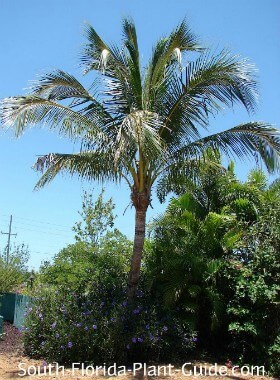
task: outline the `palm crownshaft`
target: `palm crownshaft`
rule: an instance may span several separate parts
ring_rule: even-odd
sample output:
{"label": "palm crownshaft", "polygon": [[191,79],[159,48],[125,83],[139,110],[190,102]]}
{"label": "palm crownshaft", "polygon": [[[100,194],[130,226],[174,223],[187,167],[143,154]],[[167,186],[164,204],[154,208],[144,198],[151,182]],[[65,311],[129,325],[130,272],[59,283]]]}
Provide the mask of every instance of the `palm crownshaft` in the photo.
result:
{"label": "palm crownshaft", "polygon": [[[154,186],[172,191],[172,185],[184,177],[194,178],[206,158],[205,150],[209,148],[219,149],[228,156],[237,156],[243,158],[259,154],[270,171],[278,167],[280,140],[277,130],[265,123],[253,122],[240,125],[227,131],[201,138],[198,128],[206,128],[210,115],[220,110],[221,106],[231,107],[235,103],[241,103],[249,111],[254,111],[256,104],[256,85],[253,75],[253,67],[245,61],[225,51],[215,55],[201,49],[197,40],[184,21],[168,36],[159,40],[145,69],[141,68],[136,32],[133,22],[126,18],[123,22],[123,46],[119,48],[105,43],[90,25],[86,30],[88,43],[81,58],[86,73],[92,70],[100,74],[102,84],[97,80],[93,83],[91,91],[87,91],[74,77],[62,71],[47,74],[34,84],[29,95],[4,99],[0,104],[3,125],[12,126],[18,136],[27,126],[45,122],[61,134],[73,139],[80,139],[82,143],[81,151],[76,154],[56,154],[38,159],[36,167],[44,172],[36,187],[41,187],[48,183],[62,170],[90,180],[118,182],[124,180],[131,189],[131,199],[136,211],[135,238],[128,287],[128,296],[133,299],[138,284],[145,233],[146,213],[151,201],[151,192]],[[184,63],[185,52],[194,51],[199,55],[195,61]]]}

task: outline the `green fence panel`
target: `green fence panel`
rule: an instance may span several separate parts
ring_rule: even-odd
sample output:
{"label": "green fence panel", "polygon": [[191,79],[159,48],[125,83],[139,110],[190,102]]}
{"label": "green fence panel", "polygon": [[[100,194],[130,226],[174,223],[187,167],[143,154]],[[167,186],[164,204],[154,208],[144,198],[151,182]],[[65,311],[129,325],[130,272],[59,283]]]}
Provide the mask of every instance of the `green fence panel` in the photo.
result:
{"label": "green fence panel", "polygon": [[6,293],[1,295],[0,304],[0,315],[3,316],[3,319],[12,323],[14,322],[15,305],[16,295],[15,293]]}
{"label": "green fence panel", "polygon": [[30,297],[25,295],[21,295],[17,294],[16,296],[15,307],[14,320],[13,325],[18,328],[24,327],[23,326],[25,318],[26,312],[28,308],[31,303],[31,299]]}
{"label": "green fence panel", "polygon": [[0,337],[3,333],[3,318],[4,317],[0,316]]}

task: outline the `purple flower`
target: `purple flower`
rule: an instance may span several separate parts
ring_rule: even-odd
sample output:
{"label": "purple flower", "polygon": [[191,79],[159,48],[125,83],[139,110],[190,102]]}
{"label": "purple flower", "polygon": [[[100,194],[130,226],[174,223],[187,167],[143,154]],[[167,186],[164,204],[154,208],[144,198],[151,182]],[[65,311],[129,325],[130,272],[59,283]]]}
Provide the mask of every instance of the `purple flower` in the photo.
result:
{"label": "purple flower", "polygon": [[65,349],[65,346],[63,345],[62,344],[60,348],[63,350]]}
{"label": "purple flower", "polygon": [[88,331],[88,326],[85,326],[84,330],[87,331]]}
{"label": "purple flower", "polygon": [[45,345],[45,341],[42,341],[40,345],[43,346]]}
{"label": "purple flower", "polygon": [[111,322],[116,322],[116,318],[111,318]]}
{"label": "purple flower", "polygon": [[72,342],[68,342],[68,346],[67,344],[68,348],[71,348],[73,346]]}
{"label": "purple flower", "polygon": [[55,322],[51,325],[51,326],[53,330],[56,326],[56,322]]}
{"label": "purple flower", "polygon": [[197,342],[198,340],[197,336],[196,338],[195,336],[192,340],[194,341],[192,342]]}
{"label": "purple flower", "polygon": [[138,340],[137,338],[138,342],[142,343],[143,342],[143,338],[139,337],[138,336]]}
{"label": "purple flower", "polygon": [[138,309],[134,309],[133,312],[135,314],[139,314],[140,310],[137,308]]}
{"label": "purple flower", "polygon": [[59,338],[60,336],[57,332],[55,335],[56,338]]}
{"label": "purple flower", "polygon": [[125,301],[122,303],[122,306],[126,307],[128,303],[129,302]]}
{"label": "purple flower", "polygon": [[126,346],[127,350],[129,350],[130,349],[130,345],[129,344]]}
{"label": "purple flower", "polygon": [[81,323],[77,323],[76,325],[79,329],[82,325]]}
{"label": "purple flower", "polygon": [[146,330],[149,330],[150,328],[150,326],[148,324],[145,326]]}
{"label": "purple flower", "polygon": [[47,366],[47,362],[45,360],[42,362],[42,366],[45,367]]}
{"label": "purple flower", "polygon": [[168,327],[167,326],[163,326],[163,331],[168,331]]}
{"label": "purple flower", "polygon": [[134,336],[132,339],[133,344],[134,343],[138,342],[137,341],[137,340]]}
{"label": "purple flower", "polygon": [[92,325],[92,327],[95,331],[97,328],[97,326],[96,325]]}

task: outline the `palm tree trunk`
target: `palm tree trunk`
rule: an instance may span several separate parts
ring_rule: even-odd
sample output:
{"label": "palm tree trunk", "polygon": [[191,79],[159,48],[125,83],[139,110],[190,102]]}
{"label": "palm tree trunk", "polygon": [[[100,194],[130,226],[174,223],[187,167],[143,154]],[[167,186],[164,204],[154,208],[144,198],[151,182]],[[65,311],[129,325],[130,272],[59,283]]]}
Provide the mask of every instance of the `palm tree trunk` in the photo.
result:
{"label": "palm tree trunk", "polygon": [[136,209],[135,222],[135,231],[133,251],[129,276],[128,281],[128,285],[127,294],[129,300],[133,300],[134,296],[135,296],[139,281],[140,272],[142,256],[145,236],[146,220],[146,215],[147,209]]}

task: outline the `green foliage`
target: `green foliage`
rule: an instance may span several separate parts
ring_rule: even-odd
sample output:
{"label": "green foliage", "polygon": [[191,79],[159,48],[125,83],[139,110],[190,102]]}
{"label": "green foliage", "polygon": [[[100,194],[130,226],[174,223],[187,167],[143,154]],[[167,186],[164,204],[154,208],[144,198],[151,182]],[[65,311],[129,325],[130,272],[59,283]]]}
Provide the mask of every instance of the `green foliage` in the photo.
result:
{"label": "green foliage", "polygon": [[275,340],[268,350],[268,362],[271,375],[272,374],[276,376],[279,376],[280,372],[280,334],[279,332]]}
{"label": "green foliage", "polygon": [[267,189],[268,183],[268,179],[263,171],[259,169],[254,169],[256,170],[251,170],[248,176],[247,181],[248,184],[257,188],[262,191],[264,191]]}
{"label": "green foliage", "polygon": [[54,259],[53,264],[47,263],[40,268],[40,277],[41,281],[50,285],[60,286],[77,291],[89,291],[92,287],[94,282],[101,278],[106,279],[108,283],[116,283],[120,280],[124,281],[127,276],[129,268],[129,260],[131,255],[132,243],[122,234],[117,229],[112,232],[108,232],[105,236],[101,238],[98,245],[91,245],[85,242],[78,242],[68,246],[59,252]]}
{"label": "green foliage", "polygon": [[16,289],[26,281],[28,274],[28,269],[26,265],[29,259],[29,251],[28,247],[23,244],[16,246],[12,247],[9,254],[9,260],[7,263],[7,254],[6,249],[0,253],[0,293],[10,292]]}
{"label": "green foliage", "polygon": [[84,289],[89,281],[93,263],[91,259],[94,254],[94,248],[82,242],[78,242],[68,246],[63,249],[55,256],[52,264],[47,262],[44,263],[40,268],[40,281],[44,283],[55,285],[62,285],[71,289]]}
{"label": "green foliage", "polygon": [[[279,223],[280,215],[280,191],[279,180],[269,185],[264,174],[258,170],[252,171],[243,184],[236,179],[233,166],[216,174],[206,165],[196,185],[185,182],[187,192],[176,199],[171,200],[165,213],[150,225],[150,238],[146,242],[144,260],[142,267],[141,288],[134,303],[130,306],[126,301],[126,284],[131,248],[131,243],[117,230],[106,232],[95,242],[81,241],[62,250],[56,257],[53,264],[42,268],[41,277],[48,286],[40,292],[28,319],[24,338],[26,350],[30,355],[68,362],[76,360],[91,363],[120,361],[129,363],[135,360],[181,360],[195,348],[224,358],[228,357],[239,364],[264,365],[271,374],[279,375],[280,235]],[[217,155],[215,164],[220,165]],[[183,193],[183,187],[177,190]]]}
{"label": "green foliage", "polygon": [[[39,278],[42,284],[36,292],[34,302],[27,316],[24,340],[26,353],[33,357],[43,357],[49,360],[69,363],[77,360],[86,363],[98,363],[109,362],[129,363],[140,360],[147,361],[152,357],[158,360],[182,359],[196,344],[197,338],[194,330],[187,319],[181,318],[176,310],[168,310],[161,305],[161,299],[157,299],[146,287],[144,275],[142,279],[144,291],[138,290],[136,300],[131,304],[127,302],[126,290],[132,244],[119,230],[107,231],[113,208],[112,202],[104,203],[101,193],[96,203],[87,197],[88,202],[84,202],[82,215],[84,223],[80,224],[81,231],[80,238],[76,243],[65,248],[57,254],[52,264],[46,263],[41,267]],[[94,233],[96,225],[104,232],[95,239]],[[88,239],[90,230],[93,234],[93,239]]]}
{"label": "green foliage", "polygon": [[[166,307],[175,307],[179,305],[197,330],[201,349],[229,357],[242,365],[246,363],[265,365],[271,373],[278,374],[279,369],[276,358],[279,353],[278,337],[280,329],[279,321],[280,289],[280,232],[279,228],[280,210],[280,188],[277,179],[270,187],[264,173],[257,169],[250,173],[246,182],[242,183],[235,178],[233,165],[219,174],[213,172],[207,164],[200,172],[199,180],[196,184],[185,181],[176,191],[183,194],[178,198],[171,201],[164,215],[153,223],[150,242],[147,246],[147,275],[153,290],[165,303]],[[219,156],[215,161],[219,165]],[[221,352],[217,353],[219,345]]]}
{"label": "green foliage", "polygon": [[40,269],[40,281],[49,285],[53,285],[70,289],[79,292],[90,291],[94,283],[101,278],[112,285],[116,283],[122,283],[127,276],[129,268],[129,261],[132,249],[132,244],[121,232],[116,229],[112,230],[114,218],[113,211],[115,207],[111,199],[104,201],[104,192],[103,190],[95,202],[90,194],[84,193],[82,205],[82,211],[78,213],[82,217],[82,221],[77,223],[73,229],[76,233],[76,238],[77,242],[64,248],[55,256],[52,264],[47,262],[42,265]]}
{"label": "green foliage", "polygon": [[125,295],[125,288],[117,287],[111,288],[106,280],[99,279],[94,285],[92,292],[87,295],[52,289],[42,289],[37,292],[34,302],[28,313],[24,334],[25,352],[32,357],[39,357],[64,363],[81,362],[99,364],[116,362],[123,364],[155,358],[159,360],[166,360],[182,358],[193,349],[197,340],[194,331],[190,329],[188,323],[176,318],[175,313],[163,311],[158,303],[148,294],[138,291],[136,300],[132,308],[127,302]]}
{"label": "green foliage", "polygon": [[108,227],[112,228],[114,224],[114,219],[117,217],[113,215],[113,211],[115,207],[111,199],[105,202],[103,198],[104,198],[104,190],[103,190],[94,203],[91,193],[84,192],[82,206],[82,211],[79,213],[82,219],[82,221],[76,223],[73,229],[76,234],[76,240],[93,244],[97,244],[108,228]]}
{"label": "green foliage", "polygon": [[238,230],[235,230],[236,220],[233,216],[221,215],[213,212],[207,213],[200,203],[189,193],[171,201],[165,214],[153,224],[152,239],[148,247],[147,270],[147,276],[150,281],[152,289],[158,297],[162,298],[167,309],[179,307],[181,311],[181,318],[188,320],[197,331],[200,344],[207,346],[210,342],[210,334],[219,331],[226,309],[223,298],[219,294],[216,283],[227,256],[227,241],[231,247],[234,241],[239,238]]}
{"label": "green foliage", "polygon": [[240,362],[249,361],[257,363],[264,363],[269,366],[274,373],[279,375],[279,366],[277,372],[276,357],[277,345],[280,328],[279,320],[280,306],[280,228],[279,224],[280,212],[280,201],[279,197],[275,197],[273,202],[270,201],[263,204],[263,210],[259,217],[258,221],[250,227],[240,243],[236,254],[247,259],[240,262],[238,270],[231,266],[229,273],[229,278],[232,283],[233,291],[233,296],[229,303],[228,312],[230,319],[229,327],[232,337],[232,346]]}

